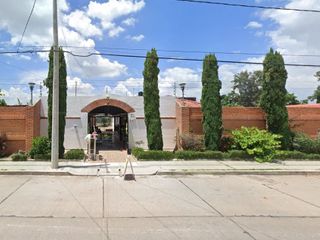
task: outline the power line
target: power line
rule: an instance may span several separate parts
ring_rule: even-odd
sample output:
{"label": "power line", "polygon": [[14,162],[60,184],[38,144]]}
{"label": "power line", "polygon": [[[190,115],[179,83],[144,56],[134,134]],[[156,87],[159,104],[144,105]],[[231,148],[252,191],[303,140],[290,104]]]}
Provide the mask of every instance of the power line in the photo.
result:
{"label": "power line", "polygon": [[200,0],[177,0],[175,1],[181,2],[185,2],[203,4],[219,5],[223,6],[236,7],[252,8],[265,9],[280,10],[289,11],[304,12],[315,13],[320,13],[320,10],[314,9],[304,9],[294,8],[278,7],[266,6],[258,5],[254,5],[235,3],[228,3],[216,1]]}
{"label": "power line", "polygon": [[32,15],[35,7],[36,3],[37,0],[34,0],[34,1],[31,11],[29,15],[23,31],[20,41],[18,45],[17,51],[19,51],[19,49],[22,43],[24,36],[25,33],[27,28]]}
{"label": "power line", "polygon": [[[144,55],[123,54],[107,53],[93,52],[85,54],[81,54],[75,53],[71,51],[65,50],[62,51],[65,53],[67,53],[71,55],[76,57],[87,58],[93,56],[102,56],[115,57],[130,58],[145,59],[148,57]],[[203,58],[195,58],[177,57],[163,56],[159,56],[157,57],[161,60],[169,60],[182,61],[199,62],[203,62]],[[247,61],[225,60],[217,60],[217,62],[222,63],[234,64],[255,65],[263,65],[263,63],[261,62]],[[9,54],[14,54],[39,53],[43,53],[50,52],[50,50],[27,50],[23,51],[4,51],[0,52],[0,55]],[[286,63],[283,65],[293,67],[303,67],[320,68],[320,64],[311,64],[291,63]]]}

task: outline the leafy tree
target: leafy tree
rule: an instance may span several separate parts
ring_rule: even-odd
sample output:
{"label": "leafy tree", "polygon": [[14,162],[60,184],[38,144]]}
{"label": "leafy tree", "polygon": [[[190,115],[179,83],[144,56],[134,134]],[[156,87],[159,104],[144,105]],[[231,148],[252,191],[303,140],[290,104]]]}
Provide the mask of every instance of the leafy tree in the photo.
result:
{"label": "leafy tree", "polygon": [[243,71],[234,76],[233,85],[233,91],[238,94],[237,100],[239,105],[247,107],[253,107],[258,105],[260,97],[261,92],[262,76],[262,71],[249,72],[247,71]]}
{"label": "leafy tree", "polygon": [[231,92],[225,95],[222,95],[221,98],[221,102],[222,106],[239,106],[239,102],[238,97],[239,99],[239,94],[235,93],[233,90]]}
{"label": "leafy tree", "polygon": [[156,50],[152,49],[151,51],[147,53],[146,59],[144,65],[144,69],[143,74],[144,78],[143,89],[145,120],[147,134],[148,148],[151,150],[163,150],[163,144],[161,124],[160,114],[159,109],[160,105],[159,100],[158,75],[160,71],[158,67],[158,61],[159,61]]}
{"label": "leafy tree", "polygon": [[[308,99],[312,101],[316,100],[316,103],[320,103],[320,87],[319,85],[315,91],[314,91],[313,95],[309,96]],[[318,71],[315,75],[315,76],[319,82],[320,80],[320,71]]]}
{"label": "leafy tree", "polygon": [[[63,158],[65,149],[64,148],[64,141],[65,123],[66,111],[67,85],[66,78],[67,76],[66,63],[65,61],[63,49],[59,47],[59,158]],[[48,76],[46,80],[45,79],[44,84],[48,89],[48,136],[51,140],[52,126],[52,109],[53,77],[53,49],[52,47],[49,56],[49,65]]]}
{"label": "leafy tree", "polygon": [[[7,106],[7,104],[5,100],[4,99],[0,99],[0,106]],[[1,90],[0,88],[0,97],[4,96],[4,95]]]}
{"label": "leafy tree", "polygon": [[219,149],[222,132],[222,109],[220,92],[221,86],[221,82],[218,77],[218,66],[216,56],[211,54],[206,56],[203,62],[202,83],[201,110],[202,108],[203,117],[202,121],[204,136],[204,141],[206,149],[211,150],[217,150]]}
{"label": "leafy tree", "polygon": [[287,149],[291,148],[292,144],[292,140],[291,133],[289,129],[288,114],[286,106],[287,97],[287,91],[285,87],[287,78],[287,71],[286,71],[283,58],[281,54],[277,52],[274,52],[272,48],[266,56],[263,63],[263,82],[262,87],[261,106],[266,114],[267,129],[272,133],[279,134],[282,136],[282,148]]}
{"label": "leafy tree", "polygon": [[296,105],[301,103],[297,98],[297,96],[293,93],[287,93],[286,96],[286,105]]}

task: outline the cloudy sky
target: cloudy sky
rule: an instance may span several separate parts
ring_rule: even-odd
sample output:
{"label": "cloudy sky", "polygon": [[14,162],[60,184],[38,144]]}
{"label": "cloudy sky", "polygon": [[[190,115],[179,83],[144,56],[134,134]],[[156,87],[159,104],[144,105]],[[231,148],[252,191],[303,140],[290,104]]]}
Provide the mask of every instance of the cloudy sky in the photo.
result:
{"label": "cloudy sky", "polygon": [[[80,54],[85,54],[94,52],[120,54],[145,55],[147,50],[153,47],[157,49],[160,56],[195,58],[203,59],[205,52],[216,53],[219,60],[233,60],[262,61],[264,56],[259,54],[265,53],[272,47],[285,54],[286,63],[320,64],[320,57],[300,56],[291,56],[296,55],[320,54],[320,33],[318,25],[320,21],[320,13],[313,13],[249,9],[180,2],[173,0],[99,0],[95,1],[75,0],[59,0],[59,40],[64,49]],[[92,56],[87,58],[80,58],[66,54],[68,77],[68,94],[73,96],[76,81],[79,95],[104,95],[107,89],[111,94],[136,95],[142,88],[142,75],[144,60],[132,58]],[[46,78],[48,65],[47,54],[34,54],[0,55],[0,88],[12,103],[17,103],[17,97],[24,103],[29,99],[28,81],[37,83],[34,96],[39,97],[39,84]],[[24,27],[33,4],[33,0],[0,1],[0,51],[16,51],[18,47]],[[161,95],[174,94],[174,83],[187,82],[186,95],[199,97],[202,63],[198,62],[161,60],[159,64],[160,69],[159,86]],[[47,49],[52,45],[52,0],[38,0],[21,45],[20,50]],[[287,89],[303,99],[312,94],[317,84],[314,73],[320,69],[310,68],[288,67]],[[308,9],[320,9],[320,0],[248,0],[247,3]],[[234,74],[243,70],[253,71],[262,67],[251,65],[220,64],[219,73],[223,85],[222,93],[227,93],[230,89],[230,83]],[[240,53],[259,53],[252,55],[246,55]],[[236,54],[224,54],[220,52],[234,53]],[[177,88],[177,95],[182,94]]]}

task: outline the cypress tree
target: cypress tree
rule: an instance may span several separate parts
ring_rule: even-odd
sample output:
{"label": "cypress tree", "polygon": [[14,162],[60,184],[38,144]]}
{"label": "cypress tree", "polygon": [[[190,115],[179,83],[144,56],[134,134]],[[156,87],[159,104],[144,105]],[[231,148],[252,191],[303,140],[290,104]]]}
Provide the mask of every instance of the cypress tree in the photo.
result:
{"label": "cypress tree", "polygon": [[267,130],[273,133],[282,135],[282,149],[290,149],[292,144],[292,139],[288,121],[288,114],[286,106],[287,98],[287,91],[285,86],[287,78],[287,72],[284,64],[284,60],[281,54],[277,52],[274,52],[272,48],[266,56],[263,63],[263,76],[262,91],[261,102],[260,104],[266,115]]}
{"label": "cypress tree", "polygon": [[201,108],[203,115],[202,121],[204,136],[204,140],[205,146],[207,150],[219,150],[220,142],[222,134],[222,109],[220,92],[221,86],[221,82],[218,76],[218,66],[216,56],[211,54],[206,56],[203,62],[202,84]]}
{"label": "cypress tree", "polygon": [[143,89],[144,104],[145,122],[147,133],[148,148],[151,150],[163,150],[163,142],[162,135],[161,122],[159,108],[160,107],[159,100],[158,75],[160,71],[158,67],[158,61],[159,61],[156,50],[152,49],[147,55],[144,65],[144,69],[143,74],[144,78]]}
{"label": "cypress tree", "polygon": [[[66,79],[67,75],[66,64],[63,49],[59,47],[59,158],[63,158],[64,152],[65,151],[64,144],[65,122],[67,103],[66,104],[67,92],[67,83]],[[49,65],[48,76],[44,83],[44,84],[48,89],[48,136],[51,140],[52,126],[52,102],[53,80],[53,49],[52,47],[49,56]]]}

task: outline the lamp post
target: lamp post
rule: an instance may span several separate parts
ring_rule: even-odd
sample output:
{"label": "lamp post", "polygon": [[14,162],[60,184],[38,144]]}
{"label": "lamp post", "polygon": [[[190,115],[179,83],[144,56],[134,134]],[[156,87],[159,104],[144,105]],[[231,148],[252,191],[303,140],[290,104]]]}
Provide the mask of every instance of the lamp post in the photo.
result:
{"label": "lamp post", "polygon": [[182,93],[182,99],[184,99],[184,92],[186,84],[187,83],[180,83],[179,85],[181,89]]}
{"label": "lamp post", "polygon": [[30,89],[31,95],[31,97],[30,104],[33,105],[33,92],[35,84],[34,82],[29,82],[28,84]]}

